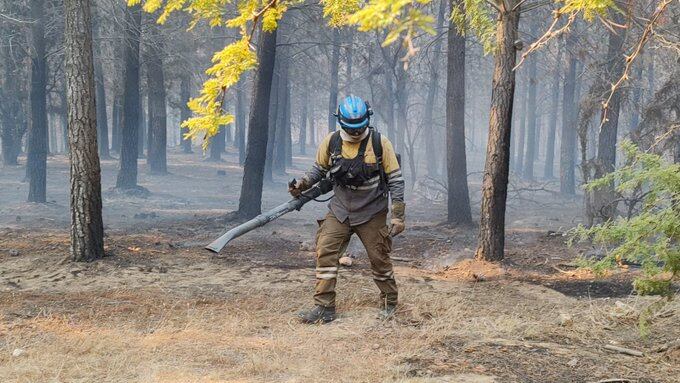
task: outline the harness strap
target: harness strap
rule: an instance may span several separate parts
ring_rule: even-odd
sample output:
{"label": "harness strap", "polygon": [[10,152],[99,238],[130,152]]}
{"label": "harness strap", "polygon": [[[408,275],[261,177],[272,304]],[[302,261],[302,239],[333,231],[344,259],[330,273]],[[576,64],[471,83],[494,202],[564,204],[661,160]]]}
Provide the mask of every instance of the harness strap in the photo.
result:
{"label": "harness strap", "polygon": [[[363,141],[362,139],[358,152],[357,157],[354,158],[363,158],[365,155],[366,150],[368,141],[369,141],[369,137],[368,137],[366,137]],[[371,133],[369,133],[369,135],[370,137]]]}

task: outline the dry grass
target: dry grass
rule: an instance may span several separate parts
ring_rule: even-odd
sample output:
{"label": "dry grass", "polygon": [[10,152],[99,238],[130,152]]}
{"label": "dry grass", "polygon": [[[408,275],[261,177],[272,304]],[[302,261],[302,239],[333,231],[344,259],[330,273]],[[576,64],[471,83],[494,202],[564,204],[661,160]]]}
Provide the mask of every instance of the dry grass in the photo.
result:
{"label": "dry grass", "polygon": [[[224,277],[223,288],[211,291],[197,290],[188,295],[177,279],[164,281],[155,287],[59,293],[5,293],[1,294],[0,351],[0,382],[242,382],[249,381],[318,382],[343,381],[348,382],[423,381],[419,376],[437,376],[464,373],[491,377],[504,371],[489,364],[498,353],[510,358],[519,349],[540,347],[559,360],[567,357],[596,358],[604,363],[621,357],[595,352],[592,347],[605,343],[613,336],[622,341],[641,341],[631,320],[646,301],[639,298],[618,305],[578,301],[541,287],[514,282],[472,284],[424,278],[400,268],[403,303],[397,320],[383,323],[375,318],[376,290],[365,273],[346,271],[341,278],[339,292],[340,320],[327,326],[303,326],[294,319],[295,310],[309,305],[312,279],[309,271],[301,270],[279,273],[270,269],[249,270],[244,282],[233,282],[244,270],[229,274],[214,269]],[[634,368],[621,365],[620,372],[643,371],[644,376],[668,377],[663,362],[645,360]],[[559,326],[556,318],[564,312],[574,315],[573,325]],[[677,306],[672,306],[672,316],[661,318],[657,325],[669,325],[668,319],[677,319]],[[18,357],[11,356],[16,348],[26,352]],[[607,327],[617,329],[614,334],[608,333]]]}

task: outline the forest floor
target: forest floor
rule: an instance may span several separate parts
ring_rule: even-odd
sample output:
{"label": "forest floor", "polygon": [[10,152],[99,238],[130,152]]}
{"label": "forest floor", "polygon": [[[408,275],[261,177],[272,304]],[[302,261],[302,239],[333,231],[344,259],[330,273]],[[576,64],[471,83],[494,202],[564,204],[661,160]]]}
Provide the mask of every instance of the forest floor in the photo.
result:
{"label": "forest floor", "polygon": [[[360,244],[352,243],[350,250],[357,258],[353,267],[342,269],[338,283],[339,320],[327,325],[302,325],[296,319],[297,311],[311,307],[314,284],[314,253],[308,250],[316,230],[316,219],[326,211],[322,204],[313,203],[231,243],[220,255],[212,255],[202,248],[224,230],[223,216],[237,206],[241,171],[230,153],[222,163],[206,162],[200,154],[183,155],[173,151],[169,159],[169,176],[148,176],[144,160],[140,160],[140,183],[152,192],[146,199],[112,192],[117,164],[114,159],[102,161],[107,258],[86,264],[68,262],[68,163],[63,155],[48,158],[48,205],[26,204],[27,184],[22,182],[24,168],[0,168],[0,382],[470,382],[595,382],[618,378],[617,382],[680,382],[680,305],[675,299],[648,314],[649,334],[643,337],[638,319],[660,298],[631,295],[631,280],[637,272],[634,266],[600,277],[576,268],[573,260],[581,253],[597,254],[597,248],[567,247],[563,233],[579,222],[580,199],[568,200],[544,189],[555,185],[513,185],[509,200],[506,260],[500,266],[472,262],[477,229],[442,225],[447,207],[436,192],[419,186],[407,199],[408,230],[394,240],[395,271],[402,301],[395,320],[384,322],[377,319],[378,292]],[[264,191],[265,209],[288,199],[283,175]],[[311,159],[298,157],[289,176],[300,176]],[[479,174],[471,175],[473,207],[479,202]],[[641,351],[641,357],[606,350],[611,345]]]}

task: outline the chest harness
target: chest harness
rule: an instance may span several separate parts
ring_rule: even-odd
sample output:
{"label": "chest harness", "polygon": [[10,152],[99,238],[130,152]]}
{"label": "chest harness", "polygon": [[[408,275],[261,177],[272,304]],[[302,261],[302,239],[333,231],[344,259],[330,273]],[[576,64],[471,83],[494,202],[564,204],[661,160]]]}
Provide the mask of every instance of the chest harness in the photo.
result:
{"label": "chest harness", "polygon": [[[334,185],[354,190],[365,190],[372,189],[377,182],[377,188],[383,193],[387,194],[387,177],[382,165],[382,157],[383,151],[380,134],[371,127],[370,132],[368,136],[361,141],[357,155],[351,159],[347,159],[342,156],[342,147],[343,141],[340,134],[340,131],[336,131],[330,139],[329,148],[331,162],[330,177]],[[365,153],[369,140],[371,140],[373,151],[376,157],[376,163],[369,164],[365,162]]]}

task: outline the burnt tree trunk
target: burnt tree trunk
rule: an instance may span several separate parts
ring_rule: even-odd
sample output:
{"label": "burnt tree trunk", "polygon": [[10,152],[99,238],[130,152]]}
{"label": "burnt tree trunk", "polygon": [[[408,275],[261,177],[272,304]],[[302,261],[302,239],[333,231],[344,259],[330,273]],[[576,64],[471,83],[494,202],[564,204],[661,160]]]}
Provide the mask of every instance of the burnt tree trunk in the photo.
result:
{"label": "burnt tree trunk", "polygon": [[137,181],[138,169],[138,147],[139,143],[140,99],[140,63],[139,50],[141,33],[141,5],[125,8],[125,27],[124,64],[122,110],[122,115],[119,121],[122,125],[121,134],[121,147],[119,171],[117,176],[116,187],[122,189],[138,189]]}
{"label": "burnt tree trunk", "polygon": [[[595,178],[600,178],[615,170],[616,160],[616,150],[619,116],[622,96],[619,88],[612,96],[608,104],[604,106],[601,119],[601,126],[598,137],[598,143],[595,167]],[[618,80],[623,74],[625,66],[624,45],[626,30],[622,28],[617,31],[610,31],[609,36],[606,71],[603,76],[612,83]],[[593,190],[593,203],[594,223],[610,220],[615,217],[617,206],[615,199],[614,184]],[[624,16],[616,11],[612,18],[619,24],[625,24]]]}
{"label": "burnt tree trunk", "polygon": [[164,80],[164,71],[162,58],[163,50],[163,40],[157,24],[152,22],[149,26],[149,33],[152,44],[146,61],[147,69],[148,107],[149,114],[148,118],[147,161],[150,173],[155,174],[167,174],[167,129],[166,92]]}
{"label": "burnt tree trunk", "polygon": [[330,92],[328,106],[328,131],[331,132],[335,131],[336,123],[336,118],[332,115],[335,113],[338,106],[338,76],[340,56],[340,33],[338,28],[333,28],[332,50],[330,64]]}
{"label": "burnt tree trunk", "polygon": [[517,39],[520,14],[520,8],[515,1],[497,1],[500,10],[496,33],[496,43],[495,66],[493,78],[488,141],[482,189],[482,200],[480,216],[480,228],[476,258],[491,261],[501,261],[504,256],[505,217],[510,156],[510,139],[515,81],[515,73],[513,69],[516,61],[516,50],[515,43]]}
{"label": "burnt tree trunk", "polygon": [[[185,72],[181,77],[180,82],[180,119],[182,123],[191,117],[191,111],[187,104],[189,101],[191,96],[190,91],[190,78],[189,74]],[[192,139],[184,137],[189,131],[189,129],[185,127],[180,127],[181,141],[181,145],[183,153],[188,154],[193,153],[192,148]]]}
{"label": "burnt tree trunk", "polygon": [[28,202],[46,203],[46,163],[48,147],[48,133],[46,104],[47,70],[47,64],[44,31],[44,0],[30,0],[30,8],[31,16],[34,21],[31,26],[32,49],[31,66],[31,86],[30,90],[31,122],[29,126],[27,148],[27,162],[26,175],[29,181],[29,187]]}
{"label": "burnt tree trunk", "polygon": [[[446,125],[448,196],[448,222],[458,224],[468,224],[472,223],[467,176],[465,129],[465,60],[466,54],[465,49],[466,41],[465,36],[460,33],[454,24],[450,22],[447,34],[448,44],[447,69],[446,114]],[[463,9],[463,0],[451,0],[452,7]]]}
{"label": "burnt tree trunk", "polygon": [[559,101],[559,88],[561,80],[562,52],[561,40],[557,47],[557,54],[553,76],[552,94],[547,136],[546,141],[545,166],[544,169],[544,178],[549,179],[554,178],[554,158],[557,124]]}
{"label": "burnt tree trunk", "polygon": [[71,256],[74,261],[90,261],[104,256],[100,165],[98,154],[94,70],[92,55],[92,40],[90,6],[90,0],[64,0],[65,22],[65,48],[68,115],[68,128],[70,147],[70,187],[71,223],[70,244]]}
{"label": "burnt tree trunk", "polygon": [[222,162],[221,155],[224,151],[225,147],[225,126],[220,126],[217,134],[210,139],[210,151],[209,160],[216,162]]}
{"label": "burnt tree trunk", "polygon": [[248,140],[246,157],[238,211],[239,216],[246,218],[251,218],[261,213],[261,203],[264,169],[264,163],[262,159],[266,157],[268,132],[269,107],[272,77],[276,55],[276,30],[269,32],[261,31],[258,40],[258,65],[254,85],[248,128]]}
{"label": "burnt tree trunk", "polygon": [[575,167],[577,130],[576,127],[576,102],[575,98],[576,76],[577,58],[574,50],[576,49],[574,36],[568,36],[565,50],[567,55],[567,68],[564,81],[563,90],[562,115],[561,137],[560,150],[560,190],[562,194],[575,195]]}

